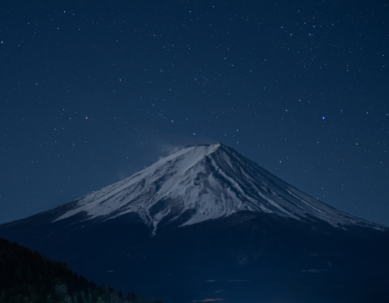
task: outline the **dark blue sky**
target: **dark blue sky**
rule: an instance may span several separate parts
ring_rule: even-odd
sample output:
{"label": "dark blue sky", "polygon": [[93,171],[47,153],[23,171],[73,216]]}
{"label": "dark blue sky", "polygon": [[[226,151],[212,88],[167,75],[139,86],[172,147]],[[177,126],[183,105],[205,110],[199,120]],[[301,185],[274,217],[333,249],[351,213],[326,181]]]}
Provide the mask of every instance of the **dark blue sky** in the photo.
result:
{"label": "dark blue sky", "polygon": [[357,216],[389,226],[389,22],[389,7],[386,1],[212,1],[182,1],[136,0],[132,1],[10,1],[3,3],[0,12],[0,223],[24,217],[66,203],[134,173],[177,148],[188,144],[221,142],[230,146],[284,180],[328,204]]}

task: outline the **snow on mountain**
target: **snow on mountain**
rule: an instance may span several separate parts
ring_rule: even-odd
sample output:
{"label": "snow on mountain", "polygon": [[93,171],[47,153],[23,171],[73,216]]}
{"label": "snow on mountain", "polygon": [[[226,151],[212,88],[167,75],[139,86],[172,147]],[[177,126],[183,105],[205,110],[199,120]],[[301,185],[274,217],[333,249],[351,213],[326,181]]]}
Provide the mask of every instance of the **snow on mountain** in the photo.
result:
{"label": "snow on mountain", "polygon": [[319,219],[327,222],[333,226],[346,229],[348,225],[357,225],[380,229],[381,227],[337,210],[307,195],[281,180],[234,150],[221,144],[190,146],[170,155],[151,166],[130,177],[95,192],[79,200],[74,208],[60,216],[55,221],[61,220],[85,211],[88,220],[103,216],[107,220],[129,213],[137,213],[147,225],[156,230],[159,222],[167,216],[172,221],[184,214],[190,214],[182,225],[189,225],[216,218],[225,217],[240,211],[246,211],[266,213],[298,220],[312,220]]}

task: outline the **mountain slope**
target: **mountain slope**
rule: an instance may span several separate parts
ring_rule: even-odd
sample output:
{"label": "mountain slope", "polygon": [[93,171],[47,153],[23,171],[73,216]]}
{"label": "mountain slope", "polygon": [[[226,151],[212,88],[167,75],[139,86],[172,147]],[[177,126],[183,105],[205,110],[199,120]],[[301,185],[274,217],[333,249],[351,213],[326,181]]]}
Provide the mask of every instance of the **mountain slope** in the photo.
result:
{"label": "mountain slope", "polygon": [[208,146],[190,146],[175,153],[140,172],[124,180],[104,188],[79,200],[74,208],[60,216],[57,220],[67,218],[84,211],[88,216],[87,220],[103,216],[107,219],[111,219],[127,213],[137,213],[145,223],[155,230],[161,220],[168,217],[172,220],[176,219],[186,213],[192,213],[182,225],[188,225],[231,215],[240,211],[248,211],[273,214],[298,220],[308,220],[312,217],[323,220],[334,226],[345,228],[346,226],[355,224],[380,229],[380,226],[358,219],[334,209],[299,191],[276,177],[230,148],[220,144]]}
{"label": "mountain slope", "polygon": [[129,294],[124,297],[119,293],[108,287],[99,287],[68,269],[66,263],[53,262],[48,259],[36,251],[33,252],[27,248],[0,238],[0,302],[5,303],[11,302],[15,303],[36,302],[42,303],[51,302],[73,302],[81,300],[86,303],[91,303],[95,302],[106,303],[114,301],[118,303],[163,303],[160,301],[156,301],[146,300],[134,294]]}
{"label": "mountain slope", "polygon": [[387,228],[359,219],[337,210],[301,192],[230,148],[220,144],[187,147],[122,181],[104,188],[76,201],[22,220],[0,225],[0,235],[41,251],[52,258],[66,262],[80,273],[98,283],[108,284],[128,292],[130,286],[137,291],[173,303],[221,299],[225,302],[340,302],[387,302],[389,298],[389,232]]}

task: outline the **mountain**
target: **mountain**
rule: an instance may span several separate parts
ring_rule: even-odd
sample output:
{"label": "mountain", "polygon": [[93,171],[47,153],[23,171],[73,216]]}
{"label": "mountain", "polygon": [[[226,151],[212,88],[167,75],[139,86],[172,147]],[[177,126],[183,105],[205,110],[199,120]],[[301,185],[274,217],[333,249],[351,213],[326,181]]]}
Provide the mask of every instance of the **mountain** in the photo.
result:
{"label": "mountain", "polygon": [[208,146],[193,146],[185,148],[138,173],[122,181],[106,187],[78,201],[75,207],[58,217],[55,222],[81,213],[86,215],[88,220],[104,216],[106,220],[113,219],[128,213],[135,213],[155,232],[160,222],[167,219],[173,221],[182,218],[182,226],[194,224],[217,218],[227,217],[242,211],[273,214],[282,217],[308,221],[318,219],[340,228],[350,225],[368,226],[372,228],[381,229],[381,227],[350,216],[334,209],[301,192],[272,175],[262,168],[240,155],[232,149],[219,144]]}
{"label": "mountain", "polygon": [[57,260],[65,261],[80,273],[100,283],[109,284],[124,291],[132,290],[163,299],[167,302],[208,302],[213,301],[234,302],[359,302],[389,302],[389,229],[339,211],[313,198],[281,180],[234,150],[221,144],[188,146],[130,177],[73,202],[22,220],[0,225],[0,235],[41,251]]}

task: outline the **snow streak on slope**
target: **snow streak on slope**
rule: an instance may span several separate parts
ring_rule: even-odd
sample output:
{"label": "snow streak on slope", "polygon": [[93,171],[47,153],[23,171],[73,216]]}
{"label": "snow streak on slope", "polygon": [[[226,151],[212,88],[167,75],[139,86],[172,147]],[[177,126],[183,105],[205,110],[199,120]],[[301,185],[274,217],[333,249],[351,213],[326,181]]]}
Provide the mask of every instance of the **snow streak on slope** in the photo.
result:
{"label": "snow streak on slope", "polygon": [[170,220],[174,220],[184,214],[188,215],[184,225],[189,225],[216,218],[225,217],[240,211],[248,211],[266,213],[301,220],[310,220],[319,219],[325,221],[334,226],[344,228],[348,225],[359,225],[380,228],[379,226],[348,215],[326,205],[290,186],[253,162],[242,156],[232,149],[220,144],[213,145],[200,145],[187,147],[175,153],[132,176],[119,182],[104,188],[79,200],[76,207],[59,217],[57,221],[74,215],[80,212],[86,212],[88,216],[87,220],[102,216],[106,219],[111,219],[130,212],[139,214],[143,221],[155,231],[160,221],[168,216]]}

